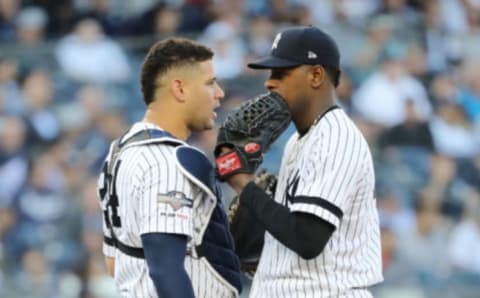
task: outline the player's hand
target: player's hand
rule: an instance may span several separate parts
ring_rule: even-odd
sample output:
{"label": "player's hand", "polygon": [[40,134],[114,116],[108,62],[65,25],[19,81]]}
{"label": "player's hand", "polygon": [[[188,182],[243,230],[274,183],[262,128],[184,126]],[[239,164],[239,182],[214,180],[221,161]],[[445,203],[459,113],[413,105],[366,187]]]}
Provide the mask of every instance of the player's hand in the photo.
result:
{"label": "player's hand", "polygon": [[234,175],[227,178],[227,182],[234,190],[238,195],[248,183],[254,180],[254,175],[252,174],[248,174],[240,173]]}
{"label": "player's hand", "polygon": [[216,160],[217,172],[219,179],[225,181],[227,178],[239,173],[254,174],[257,169],[263,160],[263,154],[266,153],[270,146],[287,127],[291,119],[291,115],[284,99],[278,93],[270,92],[247,101],[238,108],[229,113],[225,121],[220,128],[214,153]]}

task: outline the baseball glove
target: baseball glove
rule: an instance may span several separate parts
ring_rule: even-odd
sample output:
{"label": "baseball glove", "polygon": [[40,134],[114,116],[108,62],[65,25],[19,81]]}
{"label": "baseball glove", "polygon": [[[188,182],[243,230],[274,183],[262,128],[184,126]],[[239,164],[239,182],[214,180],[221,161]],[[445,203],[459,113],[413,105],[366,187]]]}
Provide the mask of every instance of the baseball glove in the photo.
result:
{"label": "baseball glove", "polygon": [[[286,102],[278,93],[270,92],[247,101],[238,108],[229,113],[226,119],[220,128],[214,153],[216,160],[217,172],[219,179],[224,181],[227,178],[238,173],[247,173],[251,174],[255,172],[263,160],[263,154],[268,150],[271,145],[287,127],[291,119],[291,115]],[[222,154],[222,148],[230,148],[230,151]]]}
{"label": "baseball glove", "polygon": [[[263,246],[265,229],[248,209],[240,203],[239,197],[235,196],[230,204],[228,214],[231,232],[235,242],[235,250],[240,260],[241,266],[241,270],[248,275],[253,276],[256,270]],[[274,175],[267,173],[264,169],[255,176],[255,183],[273,198],[276,185],[277,179]]]}

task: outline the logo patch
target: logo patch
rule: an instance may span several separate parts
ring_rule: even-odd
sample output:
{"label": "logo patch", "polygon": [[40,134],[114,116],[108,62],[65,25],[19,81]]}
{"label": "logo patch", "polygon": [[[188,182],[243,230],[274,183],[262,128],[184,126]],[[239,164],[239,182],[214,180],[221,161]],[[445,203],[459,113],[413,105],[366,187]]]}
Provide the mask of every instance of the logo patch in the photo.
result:
{"label": "logo patch", "polygon": [[307,56],[308,54],[308,59],[315,59],[317,58],[317,54],[311,51],[308,51]]}
{"label": "logo patch", "polygon": [[187,207],[192,208],[193,204],[192,200],[188,198],[187,197],[184,193],[176,191],[171,191],[165,194],[158,194],[157,196],[157,200],[159,203],[163,203],[168,204],[176,211],[183,207]]}
{"label": "logo patch", "polygon": [[272,50],[277,48],[278,46],[278,44],[282,36],[282,34],[280,33],[278,33],[275,38],[272,45],[272,49],[271,47]]}
{"label": "logo patch", "polygon": [[248,143],[244,146],[244,150],[248,153],[254,153],[260,150],[260,145],[257,143],[255,143],[251,142],[253,143]]}
{"label": "logo patch", "polygon": [[216,161],[218,171],[220,175],[224,175],[225,174],[241,168],[241,164],[239,158],[236,153],[237,152],[231,152],[223,156],[220,156]]}

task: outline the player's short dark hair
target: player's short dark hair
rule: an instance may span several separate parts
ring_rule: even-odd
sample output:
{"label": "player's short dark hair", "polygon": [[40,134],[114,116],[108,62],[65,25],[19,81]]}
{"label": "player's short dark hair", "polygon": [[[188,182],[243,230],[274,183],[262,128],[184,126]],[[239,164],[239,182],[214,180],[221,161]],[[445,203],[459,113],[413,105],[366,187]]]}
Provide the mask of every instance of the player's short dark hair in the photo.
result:
{"label": "player's short dark hair", "polygon": [[212,59],[213,55],[213,51],[209,48],[201,44],[189,39],[174,37],[176,38],[170,38],[157,42],[152,46],[147,54],[142,66],[141,73],[141,88],[143,95],[143,99],[147,106],[154,100],[154,95],[156,87],[156,82],[158,77],[164,74],[169,70],[176,67],[180,67],[199,62],[203,62]]}
{"label": "player's short dark hair", "polygon": [[328,66],[321,66],[324,68],[327,75],[327,76],[334,87],[337,87],[339,85],[340,75],[340,71],[336,68]]}

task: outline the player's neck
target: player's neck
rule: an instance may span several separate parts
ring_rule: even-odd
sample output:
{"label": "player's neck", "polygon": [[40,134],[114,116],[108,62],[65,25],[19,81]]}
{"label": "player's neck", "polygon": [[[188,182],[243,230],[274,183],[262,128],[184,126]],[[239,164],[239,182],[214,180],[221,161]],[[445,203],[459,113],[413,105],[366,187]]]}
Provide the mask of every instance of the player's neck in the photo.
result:
{"label": "player's neck", "polygon": [[169,109],[163,109],[153,108],[149,106],[146,111],[144,116],[143,121],[157,125],[177,138],[185,141],[190,135],[190,131],[179,116],[180,113],[162,113],[158,111],[169,111]]}
{"label": "player's neck", "polygon": [[298,132],[301,136],[307,133],[312,126],[315,125],[325,112],[336,104],[332,93],[331,95],[321,97],[322,99],[317,98],[314,100],[310,101],[310,105],[305,105],[301,112],[293,114],[293,121],[295,125]]}

